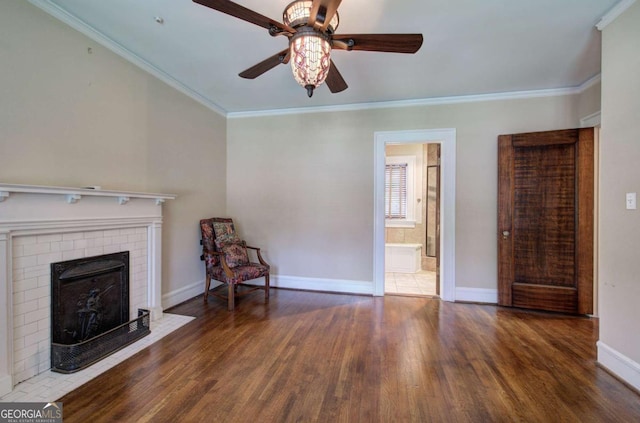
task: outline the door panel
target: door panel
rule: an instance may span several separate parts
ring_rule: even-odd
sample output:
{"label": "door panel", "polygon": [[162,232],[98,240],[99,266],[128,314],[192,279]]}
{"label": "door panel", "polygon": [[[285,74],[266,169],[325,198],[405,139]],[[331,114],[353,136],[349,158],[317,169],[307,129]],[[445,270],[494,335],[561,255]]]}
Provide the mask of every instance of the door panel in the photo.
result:
{"label": "door panel", "polygon": [[593,128],[499,136],[498,256],[499,304],[509,306],[582,314],[592,313],[593,293],[593,166],[594,162],[593,139]]}

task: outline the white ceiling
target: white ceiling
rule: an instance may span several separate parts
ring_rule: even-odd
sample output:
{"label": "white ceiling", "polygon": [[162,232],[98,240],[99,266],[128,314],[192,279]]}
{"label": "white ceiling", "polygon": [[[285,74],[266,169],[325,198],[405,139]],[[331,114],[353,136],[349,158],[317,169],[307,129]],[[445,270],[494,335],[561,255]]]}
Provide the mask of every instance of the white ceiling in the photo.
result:
{"label": "white ceiling", "polygon": [[[336,33],[423,33],[425,43],[416,55],[354,51],[334,51],[332,58],[349,86],[345,92],[333,94],[324,86],[318,88],[311,99],[294,80],[289,65],[280,65],[254,80],[240,79],[238,73],[285,48],[287,43],[286,37],[271,37],[265,29],[185,0],[30,0],[35,4],[216,110],[227,113],[358,104],[548,89],[577,87],[600,73],[600,34],[594,26],[619,0],[344,0],[339,8],[340,25]],[[240,4],[279,22],[289,0],[236,0]],[[157,23],[155,17],[162,17],[164,24]]]}

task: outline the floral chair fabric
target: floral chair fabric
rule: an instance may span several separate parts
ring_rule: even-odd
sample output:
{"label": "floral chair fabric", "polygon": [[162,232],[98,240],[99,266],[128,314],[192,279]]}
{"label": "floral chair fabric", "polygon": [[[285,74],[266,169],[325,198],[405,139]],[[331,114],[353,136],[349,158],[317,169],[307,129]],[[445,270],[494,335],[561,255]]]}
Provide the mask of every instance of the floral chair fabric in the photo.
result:
{"label": "floral chair fabric", "polygon": [[220,243],[221,244],[232,242],[239,242],[241,241],[235,231],[234,225],[232,221],[218,221],[214,220],[213,224],[213,228],[215,237],[216,244]]}
{"label": "floral chair fabric", "polygon": [[224,254],[226,262],[229,268],[233,268],[249,264],[249,260],[245,242],[241,241],[233,241],[221,242],[216,238],[215,244],[217,250]]}
{"label": "floral chair fabric", "polygon": [[[237,291],[237,286],[244,285],[244,282],[264,277],[265,281],[264,286],[255,286],[244,293],[259,289],[265,289],[265,300],[269,299],[269,275],[270,267],[261,256],[259,248],[249,246],[237,236],[232,219],[226,218],[210,218],[200,220],[203,251],[201,259],[205,261],[206,274],[204,300],[208,299],[209,294],[227,299],[229,312],[235,309],[235,297],[239,295]],[[225,298],[217,294],[214,290],[210,292],[211,279],[221,282],[227,286],[228,293]],[[258,263],[250,261],[247,249],[254,250],[258,259]]]}

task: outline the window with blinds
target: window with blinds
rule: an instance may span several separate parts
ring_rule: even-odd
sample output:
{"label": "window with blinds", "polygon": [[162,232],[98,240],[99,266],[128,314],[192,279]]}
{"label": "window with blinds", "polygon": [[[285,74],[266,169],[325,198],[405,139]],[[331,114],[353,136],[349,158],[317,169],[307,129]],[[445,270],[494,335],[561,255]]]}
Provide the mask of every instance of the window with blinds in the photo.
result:
{"label": "window with blinds", "polygon": [[399,164],[386,164],[385,169],[385,219],[407,219],[407,173],[408,163],[401,163]]}

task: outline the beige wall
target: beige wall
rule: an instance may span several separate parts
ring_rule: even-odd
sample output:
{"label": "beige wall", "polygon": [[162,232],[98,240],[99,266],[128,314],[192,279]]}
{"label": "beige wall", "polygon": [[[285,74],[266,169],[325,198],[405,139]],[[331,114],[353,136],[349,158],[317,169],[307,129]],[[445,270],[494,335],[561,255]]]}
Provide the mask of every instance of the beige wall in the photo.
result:
{"label": "beige wall", "polygon": [[[640,332],[637,327],[640,320],[640,210],[625,210],[625,192],[640,192],[640,97],[640,3],[636,3],[603,30],[602,82],[602,125],[600,143],[601,170],[600,187],[600,271],[599,275],[600,313],[600,341],[632,360],[638,365],[640,361]],[[640,376],[636,373],[636,387],[640,387]]]}
{"label": "beige wall", "polygon": [[272,262],[275,274],[316,278],[372,281],[373,229],[373,137],[375,131],[445,128],[457,128],[456,257],[456,286],[495,289],[496,158],[496,138],[499,134],[573,127],[598,104],[596,91],[578,95],[476,103],[231,119],[227,121],[25,2],[0,2],[0,182],[75,186],[98,185],[112,189],[169,192],[180,197],[165,204],[163,292],[170,292],[199,282],[204,277],[199,255],[197,220],[202,217],[226,214],[235,217],[239,230],[250,242],[264,247],[265,256]]}
{"label": "beige wall", "polygon": [[601,81],[593,85],[579,94],[578,113],[579,118],[584,118],[601,111]]}
{"label": "beige wall", "polygon": [[225,212],[226,119],[209,110],[24,1],[1,1],[0,6],[0,182],[62,186],[100,185],[105,189],[170,193],[179,197],[164,204],[163,247],[163,294],[203,280],[203,268],[200,259],[198,219]]}
{"label": "beige wall", "polygon": [[373,280],[373,166],[374,132],[418,129],[457,128],[456,215],[456,287],[496,289],[497,138],[499,134],[567,128],[579,126],[578,95],[532,99],[342,112],[229,119],[228,124],[228,193],[227,198],[228,212],[242,224],[241,230],[251,235],[251,242],[262,245],[277,274],[291,276],[366,281]]}

